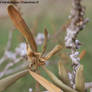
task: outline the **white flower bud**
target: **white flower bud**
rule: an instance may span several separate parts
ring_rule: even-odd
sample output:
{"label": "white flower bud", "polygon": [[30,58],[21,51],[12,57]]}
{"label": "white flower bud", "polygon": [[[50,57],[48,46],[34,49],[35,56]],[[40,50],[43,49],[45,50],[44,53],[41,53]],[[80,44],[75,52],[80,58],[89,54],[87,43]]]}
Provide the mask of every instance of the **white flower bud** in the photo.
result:
{"label": "white flower bud", "polygon": [[20,42],[19,47],[18,46],[15,50],[17,54],[21,56],[25,56],[27,53],[26,47],[26,43],[21,43]]}
{"label": "white flower bud", "polygon": [[32,92],[32,88],[29,88],[29,92]]}

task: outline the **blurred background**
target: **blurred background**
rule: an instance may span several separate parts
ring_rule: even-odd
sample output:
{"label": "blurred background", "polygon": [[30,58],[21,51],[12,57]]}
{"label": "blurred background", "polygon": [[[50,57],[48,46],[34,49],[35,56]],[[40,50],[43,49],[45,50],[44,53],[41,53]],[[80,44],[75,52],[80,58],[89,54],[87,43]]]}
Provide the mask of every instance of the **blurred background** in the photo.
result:
{"label": "blurred background", "polygon": [[[72,7],[72,0],[39,0],[39,3],[37,4],[19,4],[20,10],[23,17],[29,27],[32,31],[36,39],[38,35],[39,34],[43,34],[44,32],[44,28],[47,28],[49,34],[49,38],[47,48],[47,52],[51,50],[53,47],[59,43],[62,43],[60,44],[64,45],[64,39],[66,30],[65,29],[65,24],[68,23],[68,16],[70,15],[70,11]],[[92,16],[92,1],[90,0],[81,0],[83,1],[83,5],[86,6],[86,13],[85,17],[88,17],[90,21],[89,22],[84,30],[79,33],[78,37],[79,39],[83,44],[80,49],[79,51],[82,52],[84,49],[86,52],[85,56],[81,59],[80,63],[84,65],[84,72],[85,78],[87,82],[92,81],[92,42],[92,21],[91,22]],[[13,26],[12,21],[11,21],[7,11],[7,4],[0,4],[0,58],[2,58],[5,49],[7,44],[9,31],[11,30]],[[5,92],[29,92],[29,89],[35,87],[35,80],[29,75],[28,75],[19,80],[13,85],[6,90]],[[62,51],[51,58],[48,62],[47,67],[53,72],[57,75],[58,73],[57,62],[61,59],[66,65],[66,66],[70,72],[71,70],[71,61],[68,56],[66,58],[65,54],[70,54],[69,53],[69,51],[65,49],[62,50]],[[25,41],[22,35],[15,29],[13,32],[13,37],[11,41],[11,46],[10,50],[13,52],[14,52],[16,47],[22,42],[26,42]],[[1,73],[8,62],[8,60],[7,60],[1,65],[0,66],[0,71]],[[41,69],[41,74],[49,80],[50,80],[46,74]],[[40,52],[42,47],[41,45],[42,44],[38,44],[38,48]],[[16,68],[22,61],[17,64],[14,65],[11,69],[15,67]],[[41,87],[41,91],[45,89]]]}

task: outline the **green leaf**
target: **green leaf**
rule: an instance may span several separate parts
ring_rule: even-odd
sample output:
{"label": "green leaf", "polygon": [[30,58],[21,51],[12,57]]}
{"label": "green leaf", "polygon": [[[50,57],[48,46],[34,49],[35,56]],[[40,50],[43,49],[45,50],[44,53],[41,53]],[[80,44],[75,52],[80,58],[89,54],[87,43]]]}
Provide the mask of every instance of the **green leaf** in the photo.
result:
{"label": "green leaf", "polygon": [[65,84],[59,79],[51,72],[44,66],[42,67],[49,76],[53,81],[56,85],[57,85],[63,90],[65,91],[63,92],[78,92],[76,91],[70,87]]}
{"label": "green leaf", "polygon": [[85,84],[83,71],[84,70],[83,65],[80,65],[76,73],[75,81],[75,85],[76,89],[80,92],[85,92]]}
{"label": "green leaf", "polygon": [[7,88],[13,84],[19,79],[25,76],[28,72],[28,70],[24,70],[24,71],[19,72],[15,74],[9,76],[5,78],[0,80],[0,92],[5,90]]}
{"label": "green leaf", "polygon": [[69,79],[68,74],[64,65],[61,61],[58,62],[58,66],[59,74],[60,78],[63,82],[71,87],[71,85]]}

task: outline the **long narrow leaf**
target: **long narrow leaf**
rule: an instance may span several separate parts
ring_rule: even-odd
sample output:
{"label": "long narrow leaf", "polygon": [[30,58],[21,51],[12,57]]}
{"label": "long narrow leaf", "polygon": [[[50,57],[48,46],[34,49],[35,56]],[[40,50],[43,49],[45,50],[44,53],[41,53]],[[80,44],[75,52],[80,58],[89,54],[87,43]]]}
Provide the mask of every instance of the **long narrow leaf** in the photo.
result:
{"label": "long narrow leaf", "polygon": [[67,71],[63,63],[61,62],[63,61],[59,61],[58,64],[59,76],[62,81],[66,84],[71,87],[71,86],[68,75]]}
{"label": "long narrow leaf", "polygon": [[76,89],[80,92],[86,92],[84,91],[85,89],[85,84],[83,71],[84,70],[82,65],[80,65],[76,73],[75,84]]}
{"label": "long narrow leaf", "polygon": [[37,47],[33,36],[30,30],[26,24],[24,20],[21,16],[19,12],[13,5],[9,5],[8,8],[8,13],[11,19],[16,27],[23,35],[28,42],[30,46],[32,49],[32,50],[37,51]]}
{"label": "long narrow leaf", "polygon": [[86,53],[86,50],[83,50],[80,54],[79,58],[80,57],[81,60],[85,55]]}
{"label": "long narrow leaf", "polygon": [[45,39],[44,40],[42,51],[41,55],[43,55],[45,53],[47,45],[48,36],[48,32],[46,28],[44,30]]}
{"label": "long narrow leaf", "polygon": [[61,92],[61,89],[60,89],[54,85],[50,82],[46,80],[46,79],[39,75],[31,71],[29,71],[29,72],[36,81],[37,81],[50,92]]}
{"label": "long narrow leaf", "polygon": [[5,78],[0,80],[0,92],[5,90],[7,88],[13,84],[19,79],[25,76],[28,72],[28,70],[24,70],[24,71],[19,72],[15,74],[9,76]]}
{"label": "long narrow leaf", "polygon": [[52,50],[50,50],[52,51],[48,53],[45,58],[47,61],[49,59],[58,52],[62,49],[62,46],[60,45],[56,45],[54,49]]}
{"label": "long narrow leaf", "polygon": [[65,84],[59,79],[50,71],[44,66],[42,67],[52,80],[54,83],[60,87],[62,88],[60,89],[62,89],[66,92],[78,92]]}

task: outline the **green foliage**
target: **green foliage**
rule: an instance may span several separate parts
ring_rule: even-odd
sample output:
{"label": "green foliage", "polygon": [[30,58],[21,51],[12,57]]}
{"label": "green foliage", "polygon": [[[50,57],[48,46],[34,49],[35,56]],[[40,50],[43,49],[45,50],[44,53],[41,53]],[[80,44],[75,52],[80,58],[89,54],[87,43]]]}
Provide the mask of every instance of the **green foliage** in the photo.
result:
{"label": "green foliage", "polygon": [[0,92],[5,91],[3,90],[7,90],[5,89],[9,87],[12,85],[19,79],[25,76],[28,72],[28,70],[24,70],[24,71],[19,72],[9,76],[0,80]]}

